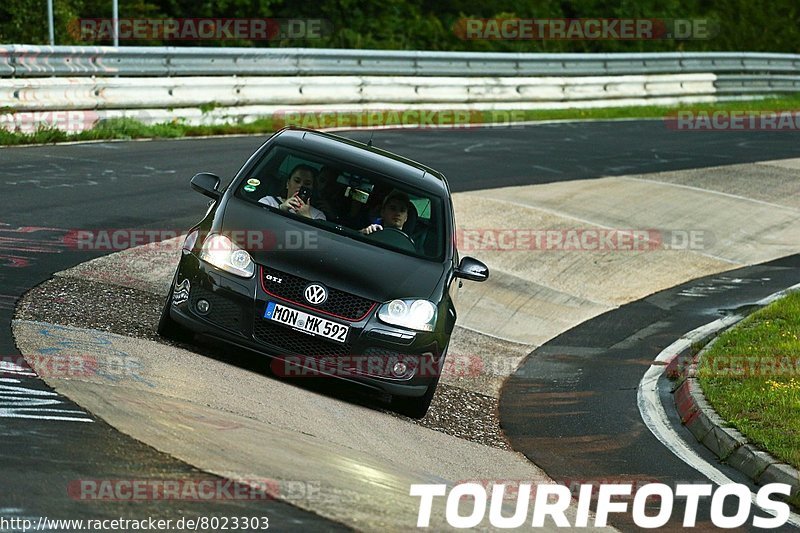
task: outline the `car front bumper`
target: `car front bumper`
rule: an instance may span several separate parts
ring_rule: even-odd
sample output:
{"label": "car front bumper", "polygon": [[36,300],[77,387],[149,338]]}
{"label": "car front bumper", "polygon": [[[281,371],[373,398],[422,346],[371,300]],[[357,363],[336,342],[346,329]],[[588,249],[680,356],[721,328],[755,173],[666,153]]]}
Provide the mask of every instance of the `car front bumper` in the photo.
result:
{"label": "car front bumper", "polygon": [[[201,261],[194,254],[184,253],[175,280],[175,285],[188,289],[188,297],[173,298],[169,314],[178,323],[194,332],[213,337],[239,347],[273,358],[272,372],[287,376],[327,376],[352,382],[392,395],[416,397],[424,395],[430,385],[435,384],[442,367],[445,348],[449,336],[435,332],[417,332],[385,324],[376,319],[377,305],[362,319],[353,322],[314,311],[297,303],[267,292],[260,281],[261,271],[258,267],[253,278],[243,279],[219,270]],[[264,312],[269,301],[351,327],[345,343],[338,343],[264,318]],[[391,372],[398,361],[406,364],[406,371],[399,374]],[[197,308],[200,300],[208,302],[208,310],[203,313]]]}

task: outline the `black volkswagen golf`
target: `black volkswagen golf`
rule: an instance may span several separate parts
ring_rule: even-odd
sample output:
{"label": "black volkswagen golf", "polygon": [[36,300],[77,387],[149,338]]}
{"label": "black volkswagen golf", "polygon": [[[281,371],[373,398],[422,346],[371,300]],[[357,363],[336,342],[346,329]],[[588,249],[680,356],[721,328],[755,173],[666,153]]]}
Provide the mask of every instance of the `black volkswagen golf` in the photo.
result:
{"label": "black volkswagen golf", "polygon": [[461,278],[481,282],[489,277],[486,265],[470,257],[459,258],[455,245],[455,221],[448,183],[442,174],[421,164],[362,143],[312,130],[289,128],[272,135],[248,160],[226,188],[220,191],[220,178],[204,172],[191,179],[191,187],[214,200],[205,217],[188,233],[158,328],[160,336],[185,341],[198,332],[273,358],[272,366],[286,375],[321,375],[342,378],[390,394],[395,411],[421,418],[427,411],[437,385],[456,318],[455,297]]}

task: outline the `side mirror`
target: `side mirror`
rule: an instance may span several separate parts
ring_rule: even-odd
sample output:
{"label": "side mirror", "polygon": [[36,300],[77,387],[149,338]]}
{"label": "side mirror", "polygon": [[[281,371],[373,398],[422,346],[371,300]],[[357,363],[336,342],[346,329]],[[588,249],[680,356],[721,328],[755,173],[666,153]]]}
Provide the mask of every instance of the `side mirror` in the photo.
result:
{"label": "side mirror", "polygon": [[215,200],[219,200],[223,194],[217,190],[220,183],[220,178],[214,174],[208,173],[198,173],[190,180],[191,187],[196,191]]}
{"label": "side mirror", "polygon": [[487,266],[480,261],[471,257],[463,257],[459,265],[455,271],[455,276],[464,279],[481,282],[489,278],[489,271]]}

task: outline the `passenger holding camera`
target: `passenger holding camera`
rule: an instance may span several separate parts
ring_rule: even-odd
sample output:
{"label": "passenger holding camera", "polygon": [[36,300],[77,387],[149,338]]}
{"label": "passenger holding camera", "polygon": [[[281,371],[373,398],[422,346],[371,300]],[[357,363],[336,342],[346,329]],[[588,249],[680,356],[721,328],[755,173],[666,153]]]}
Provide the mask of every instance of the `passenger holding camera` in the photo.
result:
{"label": "passenger holding camera", "polygon": [[316,181],[316,172],[314,168],[303,164],[299,164],[293,168],[286,183],[286,199],[281,197],[267,196],[260,199],[259,202],[286,211],[314,219],[326,220],[326,215],[320,210],[310,205],[310,197]]}

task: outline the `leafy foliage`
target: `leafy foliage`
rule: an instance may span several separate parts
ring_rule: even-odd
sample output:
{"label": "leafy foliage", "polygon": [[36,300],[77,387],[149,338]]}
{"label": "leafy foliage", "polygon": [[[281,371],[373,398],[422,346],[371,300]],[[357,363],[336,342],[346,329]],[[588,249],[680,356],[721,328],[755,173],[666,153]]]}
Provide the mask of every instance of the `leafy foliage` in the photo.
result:
{"label": "leafy foliage", "polygon": [[[354,0],[321,0],[317,2],[301,3],[284,0],[223,0],[196,2],[189,0],[119,0],[120,18],[201,18],[205,17],[307,19],[324,19],[332,23],[332,32],[322,38],[280,39],[265,41],[230,40],[222,41],[180,40],[124,41],[124,45],[235,46],[274,46],[424,50],[532,52],[699,51],[747,51],[800,52],[800,4],[795,0],[777,0],[767,3],[736,0],[576,0],[565,2],[558,0],[496,0],[487,2],[475,0],[385,0],[371,4]],[[710,19],[716,31],[712,38],[692,40],[463,40],[453,31],[464,18],[611,18]],[[39,0],[4,0],[0,5],[0,43],[46,44],[48,36],[46,2]],[[55,0],[55,32],[57,44],[111,44],[107,41],[84,41],[75,29],[77,18],[111,18],[111,6],[109,0]]]}

